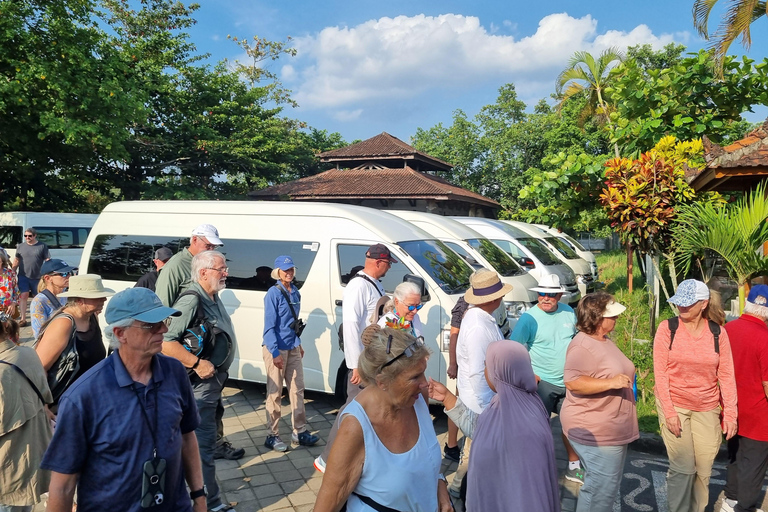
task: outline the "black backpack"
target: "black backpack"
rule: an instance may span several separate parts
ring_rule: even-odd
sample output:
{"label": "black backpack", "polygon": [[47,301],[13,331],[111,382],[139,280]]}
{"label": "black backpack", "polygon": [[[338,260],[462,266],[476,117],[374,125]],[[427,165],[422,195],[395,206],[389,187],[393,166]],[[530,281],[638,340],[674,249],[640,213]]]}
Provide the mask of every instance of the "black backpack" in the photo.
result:
{"label": "black backpack", "polygon": [[[189,325],[177,340],[186,350],[201,359],[208,360],[218,369],[229,357],[232,347],[232,341],[228,334],[211,323],[205,317],[199,294],[193,290],[187,290],[179,295],[176,301],[186,295],[193,295],[197,297],[197,303],[195,316],[191,320]],[[188,369],[190,375],[195,374],[194,370]]]}
{"label": "black backpack", "polygon": [[[710,331],[714,337],[714,345],[715,353],[719,354],[719,338],[721,331],[721,326],[712,320],[708,320],[708,324]],[[671,350],[675,335],[676,332],[679,326],[679,316],[676,316],[668,319],[668,326],[670,330],[670,339],[669,350]]]}

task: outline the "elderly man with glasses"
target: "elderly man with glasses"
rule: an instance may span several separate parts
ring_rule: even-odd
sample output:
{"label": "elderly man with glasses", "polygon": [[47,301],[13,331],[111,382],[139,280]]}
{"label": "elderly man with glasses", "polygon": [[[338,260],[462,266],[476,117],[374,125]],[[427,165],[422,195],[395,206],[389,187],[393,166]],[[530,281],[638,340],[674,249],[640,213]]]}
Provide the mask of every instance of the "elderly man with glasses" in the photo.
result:
{"label": "elderly man with glasses", "polygon": [[164,306],[153,291],[143,288],[130,288],[115,295],[107,304],[105,334],[115,352],[91,369],[86,378],[81,379],[64,394],[60,403],[56,430],[40,467],[52,471],[47,511],[71,512],[76,487],[79,510],[122,510],[136,512],[149,508],[156,511],[206,512],[205,492],[195,432],[199,419],[195,401],[185,370],[179,362],[160,354],[166,327],[164,320],[170,316],[179,315],[179,311]]}
{"label": "elderly man with glasses", "polygon": [[[510,336],[512,340],[522,343],[529,352],[538,383],[537,391],[550,415],[554,412],[559,414],[565,397],[566,391],[563,379],[566,353],[571,340],[576,332],[576,317],[572,308],[566,304],[558,302],[566,289],[561,286],[558,275],[544,275],[539,281],[538,286],[530,289],[538,293],[538,304],[522,315]],[[562,439],[568,455],[569,464],[565,477],[569,480],[582,485],[584,481],[584,473],[578,456],[571,446],[564,433]]]}
{"label": "elderly man with glasses", "polygon": [[28,325],[27,318],[27,305],[30,295],[34,297],[37,293],[39,280],[41,276],[41,268],[44,262],[51,258],[48,246],[44,243],[37,240],[37,231],[33,228],[27,228],[24,234],[24,242],[17,245],[13,267],[17,272],[20,297],[19,303],[21,318],[18,324],[22,327]]}
{"label": "elderly man with glasses", "polygon": [[[188,370],[200,418],[200,424],[196,430],[202,464],[203,475],[208,494],[207,499],[208,510],[214,512],[234,510],[229,504],[222,502],[216,478],[215,456],[218,419],[218,409],[221,403],[221,395],[236,348],[236,339],[231,319],[218,294],[225,288],[228,269],[223,255],[215,251],[203,251],[192,259],[192,280],[172,306],[181,312],[180,316],[172,319],[164,336],[163,353],[179,360]],[[203,317],[213,329],[215,340],[212,351],[205,359],[189,351],[179,342],[187,329],[198,325],[197,313],[200,308]]]}

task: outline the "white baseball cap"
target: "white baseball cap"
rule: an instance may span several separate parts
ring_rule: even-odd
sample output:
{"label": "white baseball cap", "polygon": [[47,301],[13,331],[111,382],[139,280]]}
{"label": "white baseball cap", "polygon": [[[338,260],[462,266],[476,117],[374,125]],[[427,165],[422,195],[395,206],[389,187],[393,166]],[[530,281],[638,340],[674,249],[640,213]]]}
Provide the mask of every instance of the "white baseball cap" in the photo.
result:
{"label": "white baseball cap", "polygon": [[211,244],[221,246],[225,244],[220,240],[218,230],[213,225],[207,224],[203,224],[196,227],[192,232],[192,236],[199,236],[204,237]]}

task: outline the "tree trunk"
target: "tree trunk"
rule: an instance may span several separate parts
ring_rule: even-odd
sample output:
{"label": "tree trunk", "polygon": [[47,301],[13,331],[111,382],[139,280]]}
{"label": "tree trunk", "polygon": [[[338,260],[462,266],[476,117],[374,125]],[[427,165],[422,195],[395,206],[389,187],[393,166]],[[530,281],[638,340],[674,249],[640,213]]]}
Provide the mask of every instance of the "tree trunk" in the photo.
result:
{"label": "tree trunk", "polygon": [[651,260],[658,276],[659,276],[659,281],[662,289],[666,298],[668,300],[670,296],[666,286],[665,281],[661,272],[658,264],[655,258],[652,255]]}
{"label": "tree trunk", "polygon": [[627,243],[627,248],[626,246],[627,254],[627,278],[628,292],[631,294],[633,291],[633,249],[631,243]]}

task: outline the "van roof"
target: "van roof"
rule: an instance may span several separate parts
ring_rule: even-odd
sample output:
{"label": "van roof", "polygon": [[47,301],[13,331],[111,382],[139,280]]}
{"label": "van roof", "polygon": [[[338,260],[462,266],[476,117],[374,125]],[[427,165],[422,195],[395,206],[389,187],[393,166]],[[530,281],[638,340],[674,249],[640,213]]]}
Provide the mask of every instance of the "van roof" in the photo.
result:
{"label": "van roof", "polygon": [[440,238],[449,238],[459,240],[480,239],[484,238],[479,232],[451,218],[435,214],[425,212],[398,210],[385,210],[385,211],[412,223],[417,222],[417,226],[423,229],[431,235]]}
{"label": "van roof", "polygon": [[355,221],[381,237],[382,241],[397,242],[415,240],[428,240],[436,237],[406,221],[381,210],[353,205],[316,202],[274,201],[202,201],[168,200],[166,201],[127,201],[111,203],[103,210],[102,215],[115,213],[148,214],[209,214],[217,216],[228,215],[255,215],[289,217],[313,217],[342,218]]}
{"label": "van roof", "polygon": [[23,225],[25,228],[37,226],[55,226],[78,227],[91,227],[97,218],[99,214],[91,214],[60,212],[0,212],[0,225]]}
{"label": "van roof", "polygon": [[530,238],[530,235],[511,225],[499,220],[477,217],[452,217],[460,222],[472,227],[473,224],[478,225],[483,225],[502,232],[509,236],[516,239],[525,238]]}
{"label": "van roof", "polygon": [[519,221],[508,220],[504,220],[503,222],[508,224],[532,236],[540,238],[546,238],[556,236],[550,233],[549,233],[535,225]]}

